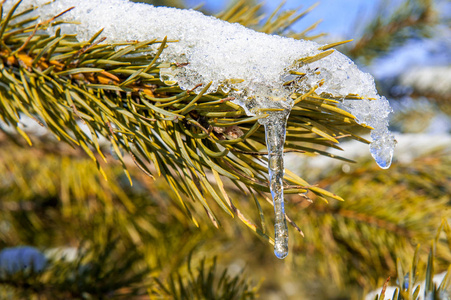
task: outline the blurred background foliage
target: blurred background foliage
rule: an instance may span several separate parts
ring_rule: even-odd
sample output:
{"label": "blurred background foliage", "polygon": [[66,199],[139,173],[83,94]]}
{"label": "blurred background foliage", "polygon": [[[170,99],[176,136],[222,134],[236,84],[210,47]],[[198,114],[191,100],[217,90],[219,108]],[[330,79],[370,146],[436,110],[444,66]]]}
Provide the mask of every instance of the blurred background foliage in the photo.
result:
{"label": "blurred background foliage", "polygon": [[[287,196],[286,211],[304,234],[303,238],[290,226],[290,254],[283,262],[275,258],[268,242],[238,222],[226,222],[227,214],[217,214],[222,227],[215,229],[200,206],[191,205],[197,224],[187,217],[183,207],[163,179],[152,180],[135,166],[131,158],[123,157],[134,184],[130,185],[120,162],[114,159],[115,154],[107,155],[108,164],[101,165],[109,181],[104,180],[96,165],[83,151],[58,142],[50,135],[29,133],[33,141],[33,147],[28,147],[6,130],[0,135],[0,249],[25,245],[34,246],[47,256],[46,269],[39,271],[0,272],[0,299],[100,299],[105,298],[150,299],[362,299],[367,292],[383,285],[389,275],[392,279],[387,285],[402,285],[406,274],[399,266],[410,266],[417,256],[421,266],[427,266],[431,240],[436,240],[433,253],[433,270],[418,267],[415,276],[420,280],[445,271],[451,262],[450,240],[437,233],[437,228],[451,216],[451,146],[433,142],[424,143],[421,151],[414,152],[412,146],[426,135],[441,133],[428,141],[451,141],[449,122],[451,95],[448,89],[438,89],[440,80],[450,83],[449,62],[435,83],[425,87],[414,85],[438,74],[417,68],[413,73],[421,79],[405,79],[411,70],[377,81],[382,92],[388,96],[395,110],[393,126],[402,137],[411,132],[396,151],[394,163],[389,170],[380,170],[368,157],[355,159],[358,164],[332,163],[330,158],[322,158],[319,164],[310,163],[315,158],[304,155],[288,159],[305,161],[305,165],[297,171],[316,185],[341,196],[346,201],[326,203],[322,200],[294,195]],[[448,22],[434,7],[434,1],[408,0],[397,5],[388,5],[368,21],[361,37],[342,50],[361,63],[371,63],[409,43],[413,39],[433,39]],[[288,11],[281,10],[270,19],[262,18],[263,8],[252,1],[238,1],[218,16],[233,22],[238,22],[264,32],[303,38],[327,40],[327,36],[313,31],[315,24],[304,30],[294,30],[292,25],[306,10]],[[226,187],[231,199],[249,199],[237,203],[239,211],[255,212],[245,217],[260,225],[264,232],[271,231],[271,218],[260,220],[259,209],[264,216],[272,216],[272,206],[258,204],[269,200],[266,194],[253,195],[230,183]],[[157,5],[187,6],[181,1],[155,1]],[[449,299],[449,294],[437,294],[434,299]],[[103,153],[109,153],[109,145],[103,145]]]}

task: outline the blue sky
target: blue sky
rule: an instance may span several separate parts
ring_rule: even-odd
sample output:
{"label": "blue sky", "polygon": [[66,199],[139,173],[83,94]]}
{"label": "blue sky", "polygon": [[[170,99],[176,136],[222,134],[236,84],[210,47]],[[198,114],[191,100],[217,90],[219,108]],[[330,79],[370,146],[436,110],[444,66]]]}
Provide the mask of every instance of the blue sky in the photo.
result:
{"label": "blue sky", "polygon": [[[295,25],[295,29],[303,30],[319,20],[323,20],[317,27],[316,33],[324,32],[333,37],[344,37],[351,38],[355,37],[373,14],[380,11],[381,7],[389,12],[391,8],[395,8],[405,0],[308,0],[286,0],[283,9],[287,10],[300,7],[307,8],[318,2],[317,7]],[[204,7],[214,12],[222,11],[231,0],[186,0],[187,4],[192,7],[204,3]],[[447,0],[434,0],[437,10],[442,16],[446,15],[447,18],[451,18],[451,1]],[[272,12],[283,0],[260,0],[264,3],[264,7],[268,14]],[[387,4],[391,7],[387,9]]]}
{"label": "blue sky", "polygon": [[[358,21],[357,15],[363,16],[362,19],[367,19],[379,4],[379,0],[294,0],[287,0],[283,8],[286,10],[301,7],[305,9],[313,5],[318,2],[318,6],[304,18],[299,21],[295,26],[301,30],[307,28],[312,24],[321,19],[323,20],[316,31],[316,33],[323,32],[328,33],[334,36],[350,36],[352,30]],[[204,1],[200,0],[188,0],[187,2],[191,7],[205,2],[205,7],[214,12],[224,9],[228,1],[221,0],[217,1],[211,0]],[[264,2],[264,7],[268,14],[274,10],[279,5],[281,1],[270,1],[268,0]]]}
{"label": "blue sky", "polygon": [[[303,8],[307,8],[317,3],[319,5],[297,24],[300,28],[306,28],[317,21],[322,19],[322,21],[317,28],[317,33],[323,32],[335,36],[351,36],[351,30],[356,24],[358,15],[362,16],[365,20],[377,6],[380,1],[374,0],[321,0],[323,1],[307,0],[295,1],[288,1],[284,7],[287,9],[294,9],[302,5]],[[274,10],[278,5],[278,1],[268,1],[265,6],[270,11]]]}

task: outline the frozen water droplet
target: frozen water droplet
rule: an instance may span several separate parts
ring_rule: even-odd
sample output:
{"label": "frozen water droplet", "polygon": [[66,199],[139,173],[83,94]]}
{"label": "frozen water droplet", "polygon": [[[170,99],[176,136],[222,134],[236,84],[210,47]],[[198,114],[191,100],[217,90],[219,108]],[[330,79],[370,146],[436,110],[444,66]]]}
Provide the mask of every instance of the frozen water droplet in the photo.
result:
{"label": "frozen water droplet", "polygon": [[390,167],[392,160],[392,155],[388,154],[390,153],[383,152],[377,151],[379,152],[374,151],[374,152],[370,150],[373,157],[376,162],[380,168],[384,169],[388,169]]}
{"label": "frozen water droplet", "polygon": [[371,133],[372,142],[370,146],[370,153],[380,167],[386,169],[390,167],[396,143],[394,136],[388,129],[388,117],[392,110],[387,99],[385,97],[377,96],[375,100],[367,100],[365,99],[360,101],[348,100],[344,100],[341,105],[341,107],[356,116],[358,124],[359,123],[368,125],[374,128]]}
{"label": "frozen water droplet", "polygon": [[377,130],[374,130],[371,135],[373,139],[373,141],[370,146],[370,152],[372,156],[376,162],[382,169],[386,169],[390,167],[392,161],[394,150],[395,144],[396,146],[396,141],[392,133],[385,129],[382,136],[377,134]]}
{"label": "frozen water droplet", "polygon": [[285,110],[286,111],[272,113],[262,122],[265,127],[266,143],[268,151],[268,168],[271,194],[273,199],[275,215],[275,235],[274,254],[280,259],[285,258],[288,254],[288,230],[285,217],[284,206],[283,181],[284,169],[283,145],[285,141],[286,131],[286,126],[287,118],[289,114],[289,110]]}

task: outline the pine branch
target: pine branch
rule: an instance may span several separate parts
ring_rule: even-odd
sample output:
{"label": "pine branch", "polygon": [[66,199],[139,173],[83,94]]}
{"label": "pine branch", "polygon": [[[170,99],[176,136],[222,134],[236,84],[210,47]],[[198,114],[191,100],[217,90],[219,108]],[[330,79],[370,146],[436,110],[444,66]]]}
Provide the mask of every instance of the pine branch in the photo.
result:
{"label": "pine branch", "polygon": [[[445,219],[437,231],[436,238],[432,243],[427,259],[426,265],[420,262],[419,253],[419,244],[417,247],[408,271],[404,271],[402,264],[398,259],[397,264],[397,279],[394,283],[395,288],[393,294],[387,294],[386,290],[391,277],[388,278],[381,293],[375,296],[374,300],[384,300],[387,296],[394,300],[404,300],[419,299],[422,295],[426,299],[431,299],[444,300],[449,299],[451,291],[451,264],[448,268],[446,273],[441,280],[434,280],[436,263],[437,256],[436,251],[439,236],[444,235],[450,246],[449,250],[451,253],[451,227]],[[423,284],[419,280],[424,280]]]}
{"label": "pine branch", "polygon": [[[150,294],[156,297],[170,296],[158,289],[156,278],[164,283],[185,272],[189,254],[191,266],[196,267],[202,259],[193,250],[207,239],[213,239],[216,234],[211,227],[197,228],[186,218],[175,197],[168,197],[168,187],[161,179],[150,183],[142,172],[132,166],[128,168],[136,184],[132,189],[121,175],[121,165],[113,162],[104,167],[110,181],[103,180],[88,156],[76,148],[69,152],[64,148],[57,152],[54,148],[62,145],[51,139],[30,149],[14,145],[11,140],[3,139],[0,149],[0,191],[0,220],[8,226],[0,228],[0,249],[17,245],[36,245],[50,257],[42,272],[19,272],[5,275],[5,261],[0,258],[0,298],[28,298],[38,295],[43,299],[78,299],[82,297],[122,299],[141,299],[136,296]],[[223,294],[243,295],[251,298],[255,291],[249,279],[240,274],[236,276],[225,276],[225,282],[218,282],[217,289],[211,287],[212,296]],[[195,291],[209,283],[206,278],[220,278],[221,273],[215,272],[212,262],[205,262],[203,271],[192,269],[190,279],[200,286],[192,286]],[[198,211],[198,222],[207,222]],[[177,290],[173,296],[180,294]],[[180,287],[187,289],[189,285]]]}
{"label": "pine branch", "polygon": [[227,273],[227,269],[223,271],[221,275],[216,271],[217,267],[215,256],[212,263],[209,267],[205,259],[201,260],[199,267],[195,271],[191,265],[191,257],[189,257],[187,274],[183,276],[178,273],[172,276],[164,283],[155,278],[158,285],[152,291],[152,295],[161,297],[165,296],[174,299],[212,299],[213,296],[216,299],[256,299],[256,287],[251,287],[252,284],[245,279],[238,276],[231,276]]}
{"label": "pine branch", "polygon": [[[162,275],[161,270],[147,268],[143,254],[137,251],[129,251],[126,244],[109,231],[101,241],[92,241],[88,244],[82,243],[77,249],[71,249],[74,254],[62,249],[54,249],[51,260],[47,261],[41,270],[34,270],[32,263],[30,269],[6,270],[2,269],[0,273],[0,297],[12,299],[31,298],[38,297],[42,299],[79,299],[83,298],[104,299],[141,299],[145,297],[155,298],[170,297],[174,299],[201,299],[205,298],[218,299],[254,299],[257,288],[252,282],[241,274],[230,276],[226,268],[222,273],[217,272],[216,258],[211,262],[201,259],[199,263],[192,258],[191,253],[186,263],[185,261],[169,275],[167,288],[155,275]],[[183,275],[187,280],[182,279],[180,269],[189,269]],[[196,270],[192,269],[192,264],[201,264]],[[22,252],[22,257],[17,259],[27,260],[26,254]],[[9,251],[20,251],[19,248],[8,248]],[[151,271],[155,277],[149,279]]]}
{"label": "pine branch", "polygon": [[[147,174],[165,177],[172,189],[200,202],[215,225],[219,222],[205,198],[208,194],[226,212],[232,216],[235,211],[233,205],[223,188],[223,177],[237,184],[242,183],[256,191],[268,192],[267,169],[258,160],[265,162],[267,158],[246,154],[250,152],[259,152],[265,144],[264,136],[256,117],[248,117],[242,108],[231,102],[227,94],[220,92],[206,95],[207,84],[198,95],[192,91],[182,91],[175,83],[160,80],[160,68],[169,66],[176,68],[181,66],[157,60],[168,43],[176,42],[165,39],[148,41],[108,44],[102,43],[101,30],[87,42],[78,42],[74,35],[62,35],[58,28],[53,36],[47,35],[42,29],[60,24],[55,18],[36,24],[35,19],[26,17],[30,10],[20,14],[21,22],[13,11],[2,20],[0,59],[1,67],[0,104],[0,115],[4,122],[12,126],[31,144],[30,139],[18,125],[22,115],[32,118],[53,132],[56,138],[74,146],[80,146],[95,161],[101,173],[105,175],[92,148],[106,161],[97,137],[102,136],[109,140],[131,183],[131,178],[125,164],[122,150],[130,154],[136,164]],[[358,136],[349,135],[343,127],[360,127],[353,116],[337,107],[337,101],[317,96],[313,89],[304,95],[294,94],[296,104],[288,121],[287,149],[333,156],[322,150],[328,146],[337,148],[338,140],[345,136],[361,140]],[[297,194],[309,191],[322,197],[341,199],[337,196],[310,184],[294,174],[285,176],[286,193]],[[318,57],[307,58],[301,63],[310,63],[330,53],[326,51]],[[89,134],[81,129],[81,123],[88,128]],[[208,171],[214,174],[214,180],[207,176]],[[154,45],[159,45],[158,51],[152,50]],[[301,81],[304,74],[297,74]],[[185,205],[187,215],[191,214]]]}
{"label": "pine branch", "polygon": [[[20,244],[56,247],[63,245],[78,245],[81,240],[95,241],[106,228],[111,228],[128,244],[127,248],[143,253],[152,253],[145,260],[155,267],[160,260],[162,269],[157,278],[167,287],[171,276],[177,279],[177,267],[189,253],[214,248],[213,252],[221,253],[221,260],[229,256],[231,260],[244,259],[252,271],[252,279],[263,275],[258,271],[271,272],[274,261],[264,242],[234,222],[223,222],[220,235],[212,226],[195,227],[184,214],[182,205],[161,178],[150,182],[144,173],[135,167],[131,159],[124,159],[135,184],[132,189],[128,184],[120,164],[111,158],[107,149],[106,155],[110,163],[102,165],[110,181],[103,181],[95,166],[79,147],[72,149],[63,143],[44,139],[29,150],[13,144],[12,139],[2,139],[0,146],[0,219],[9,224],[9,231],[0,231],[0,248]],[[305,198],[295,195],[287,197],[287,210],[300,212],[289,216],[305,233],[305,239],[297,239],[292,243],[293,263],[296,267],[291,270],[290,277],[301,283],[297,291],[310,291],[320,295],[328,290],[333,296],[342,288],[346,296],[358,288],[373,288],[378,285],[378,281],[396,273],[396,256],[405,265],[413,254],[415,244],[420,243],[427,246],[437,226],[449,210],[451,163],[449,153],[437,151],[418,158],[411,163],[393,163],[390,177],[383,171],[371,167],[370,163],[353,167],[346,175],[339,167],[333,170],[319,182],[320,186],[345,197],[347,201],[327,204],[316,201],[312,204]],[[266,204],[264,194],[258,195],[254,201],[236,201],[237,217],[242,216],[263,234],[271,235],[264,218],[273,208]],[[435,269],[439,272],[451,261],[451,256],[443,239],[437,245]],[[190,201],[185,201],[197,223],[203,225],[208,219],[199,207]],[[243,199],[244,192],[229,182],[224,182],[230,199]],[[265,285],[282,284],[284,276],[276,276]],[[419,253],[424,260],[428,250],[423,247]],[[231,250],[227,241],[234,244]],[[247,190],[246,197],[253,197]],[[206,248],[197,248],[204,243]]]}
{"label": "pine branch", "polygon": [[304,10],[296,9],[281,11],[282,7],[286,3],[282,1],[280,5],[269,15],[262,24],[262,20],[265,19],[265,15],[261,11],[264,3],[256,4],[251,2],[253,1],[242,0],[238,1],[228,9],[216,15],[217,18],[233,23],[240,23],[240,24],[268,34],[273,34],[284,35],[292,38],[312,40],[324,35],[323,33],[315,36],[308,36],[309,32],[315,29],[319,22],[313,24],[302,32],[294,32],[290,30],[291,26],[304,17],[317,6],[317,3]]}
{"label": "pine branch", "polygon": [[[450,188],[451,162],[448,151],[438,151],[419,157],[408,163],[394,163],[391,167],[389,176],[367,164],[360,164],[344,174],[340,167],[328,171],[331,173],[317,184],[322,187],[344,196],[346,201],[327,205],[316,201],[303,211],[302,221],[294,220],[303,229],[305,236],[294,252],[298,254],[298,262],[302,269],[314,269],[332,282],[349,291],[352,285],[357,283],[363,287],[372,288],[382,279],[381,274],[396,274],[397,259],[402,263],[406,263],[414,253],[417,243],[427,246],[450,207]],[[443,240],[436,244],[436,269],[440,271],[447,268],[451,260],[451,254]],[[425,258],[429,249],[422,247],[418,253],[419,257]],[[298,207],[305,206],[306,201],[292,204]]]}
{"label": "pine branch", "polygon": [[[436,24],[436,20],[433,1],[429,0],[416,0],[412,1],[405,1],[387,17],[387,9],[381,8],[379,13],[367,26],[362,36],[353,46],[348,52],[351,57],[362,59],[365,63],[369,63],[373,59],[379,56],[395,46],[400,45],[409,38],[420,35],[425,36],[429,35],[429,30],[431,26]],[[386,5],[385,2],[380,5]]]}

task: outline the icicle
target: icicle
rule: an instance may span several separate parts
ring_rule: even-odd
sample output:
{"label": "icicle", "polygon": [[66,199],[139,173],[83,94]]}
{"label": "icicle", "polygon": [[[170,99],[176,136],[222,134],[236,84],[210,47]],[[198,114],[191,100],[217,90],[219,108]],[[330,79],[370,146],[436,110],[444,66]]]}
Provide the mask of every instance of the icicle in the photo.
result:
{"label": "icicle", "polygon": [[284,168],[283,146],[285,141],[286,131],[286,122],[290,111],[286,110],[282,112],[272,112],[263,122],[265,129],[266,143],[268,151],[268,168],[270,184],[270,188],[274,204],[275,218],[275,236],[274,253],[280,260],[286,257],[288,253],[288,230],[285,217],[284,204],[283,184]]}

